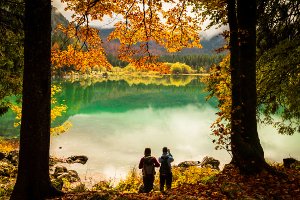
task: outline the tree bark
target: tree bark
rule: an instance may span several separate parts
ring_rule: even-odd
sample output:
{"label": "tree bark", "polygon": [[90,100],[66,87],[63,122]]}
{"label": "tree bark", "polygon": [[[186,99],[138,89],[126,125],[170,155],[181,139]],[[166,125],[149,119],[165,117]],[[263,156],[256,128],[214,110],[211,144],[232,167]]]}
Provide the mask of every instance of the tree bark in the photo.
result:
{"label": "tree bark", "polygon": [[238,166],[244,173],[255,173],[261,171],[266,165],[264,158],[264,153],[260,143],[257,130],[256,109],[256,102],[257,98],[256,91],[256,0],[250,0],[246,1],[240,0],[227,0],[228,10],[228,19],[230,30],[230,46],[231,58],[230,62],[231,68],[232,100],[231,131],[232,129],[231,141],[232,153],[233,157],[232,162]]}
{"label": "tree bark", "polygon": [[51,78],[51,67],[50,63],[51,53],[51,0],[25,0],[25,19],[24,66],[23,91],[22,114],[20,136],[20,143],[19,162],[17,180],[11,198],[15,200],[18,199],[22,200],[33,199],[43,199],[49,196],[59,194],[57,190],[51,185],[49,174],[49,158],[50,136],[50,118]]}
{"label": "tree bark", "polygon": [[232,142],[237,140],[240,135],[238,134],[242,132],[241,127],[240,118],[241,120],[242,110],[240,109],[241,101],[241,90],[240,75],[239,60],[238,29],[236,7],[236,0],[227,0],[227,9],[228,21],[230,32],[229,44],[230,54],[230,62],[231,84],[231,96],[232,100],[231,115],[231,145],[233,160],[234,163],[237,157],[236,152],[238,152],[237,146]]}

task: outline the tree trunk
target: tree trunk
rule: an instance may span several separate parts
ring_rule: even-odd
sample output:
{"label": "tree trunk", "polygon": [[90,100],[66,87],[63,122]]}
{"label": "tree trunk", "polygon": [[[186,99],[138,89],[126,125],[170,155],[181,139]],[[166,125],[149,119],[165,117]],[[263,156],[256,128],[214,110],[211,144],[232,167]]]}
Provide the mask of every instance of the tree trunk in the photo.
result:
{"label": "tree trunk", "polygon": [[50,135],[50,109],[51,87],[51,67],[50,63],[51,53],[51,0],[25,0],[25,22],[24,67],[23,94],[21,127],[20,136],[20,147],[18,173],[17,180],[12,194],[11,199],[18,199],[22,200],[33,199],[43,199],[48,196],[58,194],[58,191],[52,187],[49,175],[49,157]]}
{"label": "tree trunk", "polygon": [[[236,9],[236,0],[227,0],[227,9],[228,21],[230,32],[230,39],[229,43],[230,55],[230,62],[231,84],[231,96],[232,100],[231,115],[231,130],[232,132],[231,137],[231,141],[235,141],[240,137],[240,133],[242,132],[241,127],[240,118],[241,120],[242,110],[240,109],[241,101],[241,90],[240,75],[239,60],[238,29]],[[237,157],[236,153],[238,150],[236,146],[231,142],[231,146],[233,157],[233,163]]]}
{"label": "tree trunk", "polygon": [[[255,173],[262,170],[266,165],[264,158],[264,153],[260,143],[257,130],[256,109],[256,38],[256,0],[250,0],[246,1],[240,0],[228,0],[228,20],[230,28],[230,38],[231,64],[232,102],[232,112],[231,127],[232,131],[231,142],[232,147],[233,163],[237,165],[244,173]],[[235,35],[236,29],[238,30],[237,35]],[[232,17],[232,16],[236,16],[236,20]],[[235,10],[235,2],[237,2]]]}

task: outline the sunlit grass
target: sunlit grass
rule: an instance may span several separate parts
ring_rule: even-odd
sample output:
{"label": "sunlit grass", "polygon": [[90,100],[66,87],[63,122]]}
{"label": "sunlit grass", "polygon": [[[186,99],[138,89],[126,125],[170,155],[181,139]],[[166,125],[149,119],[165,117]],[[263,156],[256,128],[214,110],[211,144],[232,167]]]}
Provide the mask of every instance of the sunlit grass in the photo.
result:
{"label": "sunlit grass", "polygon": [[[201,183],[205,184],[214,180],[215,175],[219,173],[219,171],[209,168],[203,168],[195,166],[194,166],[184,168],[182,167],[173,167],[172,174],[173,172],[173,177],[172,188],[179,187],[186,184],[194,184]],[[139,189],[143,183],[142,178],[141,171],[136,168],[132,168],[128,173],[125,179],[120,180],[114,188],[112,181],[101,181],[94,186],[92,190],[111,191],[115,191],[125,193],[138,193]],[[159,191],[159,173],[156,173],[155,177],[154,186],[154,191]]]}

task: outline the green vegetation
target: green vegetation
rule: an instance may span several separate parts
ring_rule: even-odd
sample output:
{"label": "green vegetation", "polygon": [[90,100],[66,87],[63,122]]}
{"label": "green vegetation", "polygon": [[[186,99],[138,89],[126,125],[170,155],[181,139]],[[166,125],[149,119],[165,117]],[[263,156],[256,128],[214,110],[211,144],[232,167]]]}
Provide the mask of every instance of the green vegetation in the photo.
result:
{"label": "green vegetation", "polygon": [[[281,41],[279,44],[265,52],[259,59],[257,63],[258,70],[257,75],[258,89],[257,87],[258,95],[258,101],[260,105],[259,109],[263,116],[261,117],[261,121],[267,124],[271,124],[278,129],[279,133],[291,135],[300,131],[300,90],[300,49],[300,39],[299,38],[288,39]],[[276,120],[274,116],[280,116],[280,120]]]}
{"label": "green vegetation", "polygon": [[[179,55],[175,54],[177,55],[163,55],[159,56],[158,60],[159,62],[168,63],[175,63],[180,62],[178,63],[183,63],[189,66],[198,73],[202,71],[200,70],[203,69],[206,71],[208,71],[212,64],[217,64],[221,61],[224,56],[223,54],[210,54],[190,55]],[[112,66],[118,66],[122,68],[126,67],[129,63],[118,59],[117,57],[112,55],[113,54],[109,54],[107,57]]]}
{"label": "green vegetation", "polygon": [[[92,68],[87,71],[83,72],[67,67],[66,69],[63,67],[56,70],[52,73],[57,75],[59,75],[55,77],[61,77],[66,79],[70,78],[73,79],[77,79],[100,78],[106,78],[118,80],[126,79],[124,80],[132,79],[129,77],[136,78],[145,79],[145,77],[162,77],[163,74],[160,72],[155,70],[141,69],[136,68],[133,64],[129,64],[124,67],[118,67],[120,66],[112,67],[109,69],[102,67],[97,66]],[[177,63],[163,63],[162,65],[166,66],[169,70],[168,74],[172,75],[191,74],[205,74],[208,72],[204,68],[200,68],[196,70],[189,66],[183,63],[175,62]]]}
{"label": "green vegetation", "polygon": [[21,94],[22,90],[22,82],[24,59],[23,47],[24,33],[22,28],[23,26],[23,19],[24,5],[22,0],[17,0],[13,1],[1,1],[0,5],[1,11],[0,39],[0,116],[8,110],[9,101],[8,97]]}
{"label": "green vegetation", "polygon": [[[258,7],[259,9],[258,13],[257,44],[257,53],[258,57],[257,66],[257,88],[259,109],[264,115],[261,119],[262,122],[275,126],[281,134],[291,134],[300,132],[300,86],[300,45],[299,26],[300,22],[299,11],[300,1],[286,1],[270,0],[268,1],[259,1]],[[279,115],[281,119],[277,119],[274,117]]]}
{"label": "green vegetation", "polygon": [[163,62],[171,63],[175,63],[180,62],[178,63],[183,63],[189,66],[198,73],[201,73],[202,71],[203,70],[208,71],[210,67],[214,64],[218,64],[222,59],[225,56],[222,54],[202,54],[198,55],[164,55],[159,57],[158,61]]}

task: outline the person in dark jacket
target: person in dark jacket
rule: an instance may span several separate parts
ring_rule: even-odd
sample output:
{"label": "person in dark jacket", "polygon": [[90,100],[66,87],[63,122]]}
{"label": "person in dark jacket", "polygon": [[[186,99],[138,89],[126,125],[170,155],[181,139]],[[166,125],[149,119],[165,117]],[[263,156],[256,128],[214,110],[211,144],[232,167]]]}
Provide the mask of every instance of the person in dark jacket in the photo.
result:
{"label": "person in dark jacket", "polygon": [[171,162],[175,161],[174,160],[172,155],[167,147],[163,147],[162,152],[163,150],[163,153],[161,157],[159,157],[159,162],[161,163],[160,170],[160,191],[163,192],[164,192],[164,187],[166,184],[166,188],[167,190],[171,189],[172,179]]}
{"label": "person in dark jacket", "polygon": [[143,182],[144,186],[143,191],[144,192],[148,193],[149,192],[153,189],[154,177],[156,173],[155,171],[155,167],[159,167],[160,165],[157,160],[156,158],[151,156],[151,149],[149,148],[145,148],[144,155],[145,156],[141,158],[139,165],[139,169],[142,169],[143,177]]}

